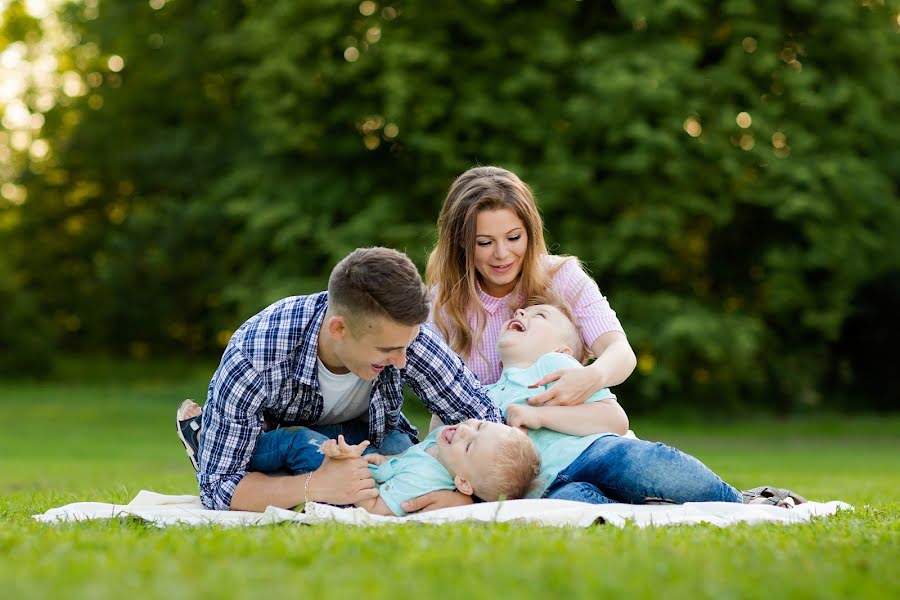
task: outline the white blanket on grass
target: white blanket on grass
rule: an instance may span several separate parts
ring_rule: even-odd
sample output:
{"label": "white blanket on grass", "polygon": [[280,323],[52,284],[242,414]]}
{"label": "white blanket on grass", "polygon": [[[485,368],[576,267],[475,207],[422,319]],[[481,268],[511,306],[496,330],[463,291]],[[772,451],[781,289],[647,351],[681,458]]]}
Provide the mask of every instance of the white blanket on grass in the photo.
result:
{"label": "white blanket on grass", "polygon": [[38,521],[52,523],[124,517],[140,518],[160,527],[172,525],[211,525],[232,526],[265,525],[286,522],[293,522],[310,525],[335,522],[352,525],[379,525],[393,523],[514,522],[545,526],[587,527],[595,523],[607,523],[621,528],[630,523],[639,527],[709,523],[720,527],[742,523],[779,523],[786,524],[808,522],[814,517],[832,515],[841,510],[853,510],[851,505],[838,501],[805,503],[792,509],[787,509],[764,505],[747,505],[719,502],[688,503],[683,505],[641,505],[615,504],[597,505],[571,501],[542,499],[481,503],[400,517],[377,516],[355,508],[341,508],[311,502],[303,513],[271,507],[262,513],[234,511],[213,511],[204,509],[196,495],[174,496],[142,491],[128,505],[121,505],[92,502],[79,502],[52,509],[33,517]]}

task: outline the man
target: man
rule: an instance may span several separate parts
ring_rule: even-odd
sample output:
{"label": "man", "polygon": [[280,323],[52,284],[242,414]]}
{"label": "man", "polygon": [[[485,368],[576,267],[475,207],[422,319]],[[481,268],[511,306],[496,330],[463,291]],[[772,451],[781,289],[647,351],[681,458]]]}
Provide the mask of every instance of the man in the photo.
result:
{"label": "man", "polygon": [[[456,354],[427,327],[421,327],[429,315],[428,293],[416,268],[405,254],[384,248],[356,249],[332,270],[327,292],[282,299],[248,320],[233,334],[210,384],[204,408],[197,463],[201,500],[206,508],[260,511],[271,505],[290,508],[307,500],[350,505],[378,495],[365,459],[326,461],[310,475],[281,476],[250,470],[251,463],[265,448],[265,429],[297,424],[331,437],[342,434],[350,445],[369,439],[374,449],[383,454],[398,454],[415,442],[416,430],[401,413],[403,383],[407,383],[428,409],[449,424],[472,418],[502,423],[501,415]],[[196,437],[196,421],[186,417],[179,409],[179,434],[191,454]],[[412,511],[438,499],[433,495],[425,502],[413,503]]]}

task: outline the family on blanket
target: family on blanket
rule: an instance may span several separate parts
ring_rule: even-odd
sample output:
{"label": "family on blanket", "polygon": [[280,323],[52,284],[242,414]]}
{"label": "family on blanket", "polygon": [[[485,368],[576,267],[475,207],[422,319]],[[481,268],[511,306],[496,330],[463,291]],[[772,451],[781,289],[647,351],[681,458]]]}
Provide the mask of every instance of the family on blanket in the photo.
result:
{"label": "family on blanket", "polygon": [[[543,238],[543,225],[530,189],[513,173],[496,167],[476,167],[460,175],[450,188],[439,218],[437,244],[428,260],[425,284],[407,255],[387,248],[358,248],[333,268],[326,292],[282,299],[249,319],[234,333],[212,378],[204,407],[187,400],[177,410],[178,433],[197,472],[202,504],[209,509],[262,511],[270,505],[289,509],[310,501],[362,507],[372,513],[401,515],[468,503],[527,497],[630,504],[704,502],[764,503],[787,507],[807,500],[787,490],[766,486],[742,492],[729,485],[698,460],[672,447],[628,436],[628,417],[609,388],[623,382],[635,368],[635,356],[614,311],[575,257],[550,256]],[[432,432],[419,444],[416,431],[401,412],[405,383],[432,413]]]}

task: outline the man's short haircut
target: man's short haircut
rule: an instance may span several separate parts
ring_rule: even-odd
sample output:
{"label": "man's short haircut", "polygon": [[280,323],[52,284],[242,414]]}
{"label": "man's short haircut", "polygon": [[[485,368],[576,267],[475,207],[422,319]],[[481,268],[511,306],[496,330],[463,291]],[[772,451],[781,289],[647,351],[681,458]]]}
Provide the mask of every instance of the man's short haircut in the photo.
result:
{"label": "man's short haircut", "polygon": [[481,483],[474,492],[484,501],[510,500],[522,498],[529,492],[540,472],[541,460],[534,444],[528,436],[520,430],[516,429],[499,447],[494,457],[493,467],[490,471],[489,480]]}
{"label": "man's short haircut", "polygon": [[361,318],[386,317],[395,322],[408,326],[420,325],[427,320],[429,312],[429,295],[417,269],[408,256],[401,252],[383,247],[372,247],[354,250],[334,267],[329,278],[328,291],[329,305],[339,314],[346,317],[352,322]]}

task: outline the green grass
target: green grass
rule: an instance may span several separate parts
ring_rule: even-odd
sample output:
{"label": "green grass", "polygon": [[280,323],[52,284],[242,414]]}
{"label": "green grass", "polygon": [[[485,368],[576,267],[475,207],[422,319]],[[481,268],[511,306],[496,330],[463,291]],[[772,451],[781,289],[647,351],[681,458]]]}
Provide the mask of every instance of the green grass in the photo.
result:
{"label": "green grass", "polygon": [[[65,364],[60,377],[51,383],[0,382],[0,420],[5,424],[0,446],[0,592],[4,598],[165,598],[321,595],[328,598],[467,597],[600,597],[799,598],[899,597],[900,589],[897,561],[900,556],[900,418],[824,418],[782,422],[666,424],[636,417],[631,424],[641,437],[666,441],[691,452],[739,488],[765,484],[787,485],[816,500],[842,499],[855,505],[857,510],[795,526],[682,527],[650,529],[597,526],[587,529],[537,528],[506,524],[364,528],[286,525],[234,530],[178,527],[160,530],[136,521],[105,521],[49,526],[34,522],[29,516],[68,502],[88,500],[127,503],[141,488],[167,493],[196,493],[193,475],[174,435],[173,409],[182,397],[203,397],[213,365],[149,364],[75,361]],[[412,416],[422,426],[426,414],[413,405]]]}

